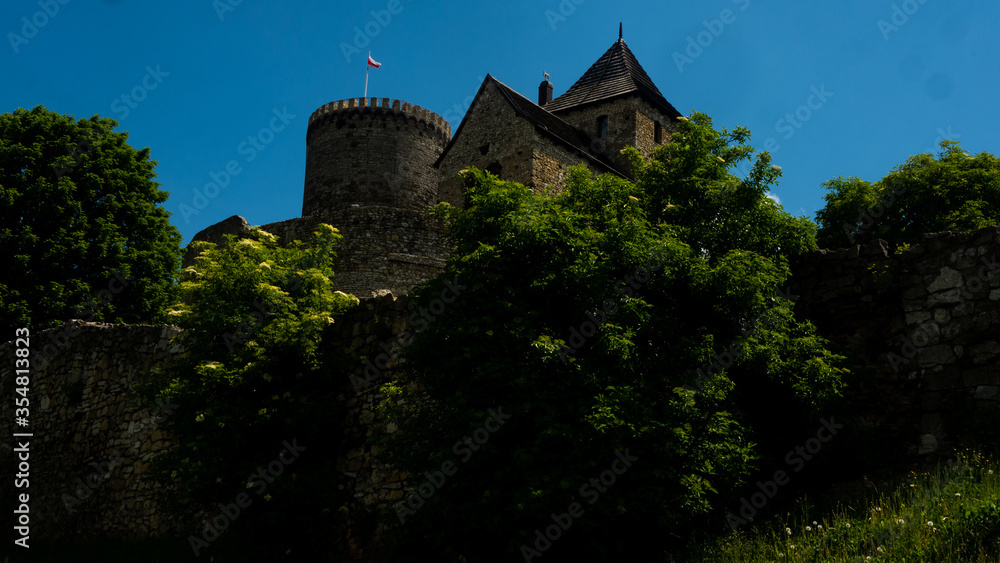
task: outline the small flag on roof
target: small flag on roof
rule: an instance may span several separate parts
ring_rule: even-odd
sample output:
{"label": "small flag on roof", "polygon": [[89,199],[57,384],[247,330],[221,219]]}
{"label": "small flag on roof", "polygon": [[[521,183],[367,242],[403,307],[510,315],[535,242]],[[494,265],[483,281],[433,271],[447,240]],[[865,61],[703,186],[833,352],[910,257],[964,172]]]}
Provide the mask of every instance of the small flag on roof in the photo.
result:
{"label": "small flag on roof", "polygon": [[377,70],[380,66],[382,64],[378,62],[373,59],[369,52],[368,61],[368,65],[376,68]]}

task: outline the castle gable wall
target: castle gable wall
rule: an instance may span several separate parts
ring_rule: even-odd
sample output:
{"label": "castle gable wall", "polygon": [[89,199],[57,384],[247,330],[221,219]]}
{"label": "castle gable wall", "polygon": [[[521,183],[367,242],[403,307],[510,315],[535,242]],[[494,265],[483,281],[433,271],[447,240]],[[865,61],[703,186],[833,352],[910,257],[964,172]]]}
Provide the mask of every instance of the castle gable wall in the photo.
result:
{"label": "castle gable wall", "polygon": [[[648,157],[657,144],[655,140],[655,122],[660,122],[662,130],[662,139],[660,145],[668,143],[675,128],[675,121],[641,98],[636,95],[620,97],[612,100],[561,111],[557,114],[560,118],[595,138],[591,150],[599,156],[627,170],[627,162],[618,154],[625,146],[630,145],[635,147]],[[598,137],[598,118],[602,116],[608,116],[608,136],[604,140]]]}
{"label": "castle gable wall", "polygon": [[458,172],[470,166],[491,171],[506,180],[527,184],[532,184],[532,147],[536,145],[538,135],[533,125],[519,117],[494,84],[488,80],[465,116],[461,130],[439,165],[441,176],[439,199],[458,207],[464,206],[462,191],[462,180],[457,177]]}

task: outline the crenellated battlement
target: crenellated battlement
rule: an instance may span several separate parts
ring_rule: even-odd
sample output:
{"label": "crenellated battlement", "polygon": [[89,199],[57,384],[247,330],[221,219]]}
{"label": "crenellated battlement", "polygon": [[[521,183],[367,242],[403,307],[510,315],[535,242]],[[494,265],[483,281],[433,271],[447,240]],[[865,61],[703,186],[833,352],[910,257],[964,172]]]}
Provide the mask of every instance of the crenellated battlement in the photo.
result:
{"label": "crenellated battlement", "polygon": [[438,114],[420,106],[396,99],[371,97],[351,98],[327,103],[314,111],[309,120],[309,129],[317,122],[321,121],[338,112],[353,110],[372,111],[385,111],[398,112],[412,117],[427,124],[441,132],[447,141],[451,139],[451,128],[450,123]]}
{"label": "crenellated battlement", "polygon": [[326,104],[314,112],[310,118],[306,138],[307,149],[305,185],[302,216],[319,214],[343,208],[381,206],[423,212],[436,203],[439,175],[434,163],[450,140],[451,126],[441,116],[417,105],[400,100],[372,97],[340,100]]}

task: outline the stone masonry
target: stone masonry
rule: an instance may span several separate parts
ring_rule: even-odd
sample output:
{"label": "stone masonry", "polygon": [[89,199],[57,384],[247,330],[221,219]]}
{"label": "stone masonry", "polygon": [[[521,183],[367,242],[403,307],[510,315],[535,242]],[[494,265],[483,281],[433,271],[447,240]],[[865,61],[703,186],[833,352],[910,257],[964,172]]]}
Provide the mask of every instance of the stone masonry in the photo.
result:
{"label": "stone masonry", "polygon": [[[119,325],[71,321],[58,328],[30,336],[31,359],[49,345],[59,349],[44,369],[30,368],[27,398],[30,410],[29,425],[17,431],[31,433],[29,487],[15,492],[29,492],[32,539],[55,539],[78,542],[97,538],[140,539],[168,534],[176,529],[176,523],[166,520],[157,509],[155,493],[163,485],[148,478],[150,457],[170,446],[169,438],[157,428],[157,418],[169,415],[170,405],[147,405],[133,391],[143,373],[178,352],[169,341],[180,330],[171,326]],[[6,433],[0,440],[5,467],[14,467],[13,450],[19,440]],[[16,388],[13,360],[0,366],[0,382],[7,391]],[[4,479],[0,487],[0,497],[14,499],[14,479]],[[14,400],[5,400],[0,407],[0,417],[13,422]],[[0,343],[0,358],[14,358],[14,342]]]}
{"label": "stone masonry", "polygon": [[939,233],[925,236],[922,243],[890,256],[883,241],[836,251],[821,250],[798,257],[793,263],[793,290],[802,296],[795,309],[813,321],[822,333],[843,349],[855,364],[873,373],[859,382],[858,395],[867,426],[904,441],[912,454],[945,454],[976,421],[1000,421],[1000,227],[988,227],[972,233]]}

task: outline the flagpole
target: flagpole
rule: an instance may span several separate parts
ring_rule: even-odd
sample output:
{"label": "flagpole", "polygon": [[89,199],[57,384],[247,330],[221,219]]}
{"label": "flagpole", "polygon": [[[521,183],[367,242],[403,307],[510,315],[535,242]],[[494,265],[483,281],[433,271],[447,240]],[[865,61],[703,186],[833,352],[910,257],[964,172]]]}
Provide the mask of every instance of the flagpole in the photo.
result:
{"label": "flagpole", "polygon": [[366,60],[366,73],[365,90],[364,97],[367,98],[368,77],[370,66],[369,62],[367,62],[371,60],[370,56],[370,52],[369,50],[368,60]]}

